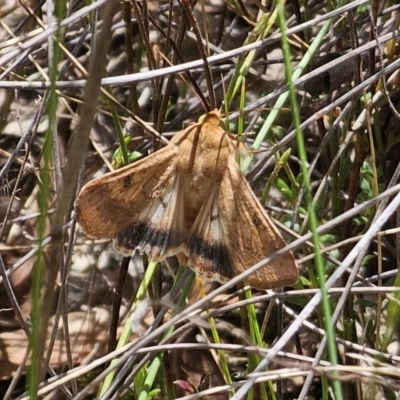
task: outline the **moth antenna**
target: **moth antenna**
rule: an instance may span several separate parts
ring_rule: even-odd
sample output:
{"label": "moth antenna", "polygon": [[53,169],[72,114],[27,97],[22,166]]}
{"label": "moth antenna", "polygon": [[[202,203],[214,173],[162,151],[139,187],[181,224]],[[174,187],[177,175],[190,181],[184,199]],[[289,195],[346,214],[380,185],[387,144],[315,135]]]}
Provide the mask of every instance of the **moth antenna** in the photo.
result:
{"label": "moth antenna", "polygon": [[203,43],[203,39],[198,25],[193,13],[190,2],[189,0],[182,0],[182,5],[190,22],[197,39],[197,42],[200,54],[204,62],[205,68],[205,72],[209,94],[209,103],[206,110],[208,112],[216,108],[217,108],[216,98],[215,96],[212,76],[210,66],[208,62],[207,57]]}
{"label": "moth antenna", "polygon": [[[201,90],[190,71],[186,71],[185,74],[181,73],[178,74],[182,81],[186,83],[187,84],[189,88],[198,99],[202,105],[203,109],[206,110],[210,107],[209,106],[205,97],[201,91]],[[163,57],[170,66],[174,65],[162,54],[161,53],[161,57]],[[182,56],[179,56],[178,59],[184,64],[184,60]],[[165,95],[164,94],[163,99],[167,99],[169,97]],[[163,113],[159,113],[160,117],[165,114],[163,110]],[[171,46],[175,49],[176,47]]]}
{"label": "moth antenna", "polygon": [[[180,49],[183,43],[184,35],[186,31],[188,20],[183,18],[182,22],[179,27],[178,33],[176,39],[174,40],[171,33],[172,27],[172,14],[169,12],[168,17],[167,31],[164,30],[155,17],[148,13],[149,20],[159,33],[166,39],[167,43],[165,47],[167,49],[171,48],[174,53],[172,60],[169,60],[167,56],[162,52],[159,51],[159,55],[163,58],[166,64],[175,65],[177,60],[178,61],[183,64],[185,61]],[[171,75],[167,78],[167,82],[165,87],[165,91],[161,99],[161,101],[158,124],[159,131],[162,131],[165,116],[172,89],[173,83],[175,77]],[[200,89],[195,78],[191,72],[192,71],[186,71],[179,75],[183,79],[198,98],[203,107],[204,111],[208,109],[208,103]],[[172,0],[170,0],[171,10],[172,8]],[[188,82],[184,79],[186,75]],[[184,8],[181,13],[185,13]]]}

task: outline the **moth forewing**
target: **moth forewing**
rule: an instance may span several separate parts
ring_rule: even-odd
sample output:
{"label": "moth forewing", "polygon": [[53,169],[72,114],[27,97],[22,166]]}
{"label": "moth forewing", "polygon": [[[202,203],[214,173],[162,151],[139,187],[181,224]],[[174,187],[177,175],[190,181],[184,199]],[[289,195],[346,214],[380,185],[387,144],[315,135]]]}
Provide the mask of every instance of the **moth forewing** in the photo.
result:
{"label": "moth forewing", "polygon": [[[207,278],[223,282],[228,280],[273,254],[286,244],[249,187],[235,160],[237,148],[232,140],[220,125],[219,111],[215,110],[206,115],[203,122],[192,125],[175,135],[168,146],[134,164],[97,178],[83,187],[77,201],[78,220],[88,235],[97,238],[114,238],[117,249],[127,252],[137,250],[141,253],[147,253],[154,261],[163,260],[168,256],[176,255],[180,261]],[[247,282],[256,289],[273,288],[296,283],[298,274],[292,253],[286,253],[248,277]]]}
{"label": "moth forewing", "polygon": [[125,254],[132,253],[133,250],[138,250],[141,254],[146,253],[152,260],[162,260],[169,256],[175,255],[184,248],[182,246],[185,237],[183,212],[183,201],[184,195],[183,190],[182,179],[179,175],[175,175],[173,184],[166,188],[162,195],[158,197],[149,199],[148,204],[137,216],[135,220],[118,233],[115,239],[115,248]]}
{"label": "moth forewing", "polygon": [[[244,271],[259,262],[271,256],[286,245],[279,232],[255,196],[235,161],[229,165],[218,195],[218,202],[222,223],[230,248],[229,254],[236,275]],[[252,286],[258,289],[276,288],[296,283],[298,278],[298,270],[292,253],[290,252],[278,257],[266,266],[261,268],[247,278],[247,282]]]}
{"label": "moth forewing", "polygon": [[177,151],[176,146],[169,145],[157,152],[135,163],[104,175],[89,182],[82,188],[76,202],[77,219],[87,235],[92,238],[113,238],[131,223],[135,221],[137,217],[149,204],[149,200],[159,198],[168,186],[169,188],[176,176],[175,171],[176,167]]}

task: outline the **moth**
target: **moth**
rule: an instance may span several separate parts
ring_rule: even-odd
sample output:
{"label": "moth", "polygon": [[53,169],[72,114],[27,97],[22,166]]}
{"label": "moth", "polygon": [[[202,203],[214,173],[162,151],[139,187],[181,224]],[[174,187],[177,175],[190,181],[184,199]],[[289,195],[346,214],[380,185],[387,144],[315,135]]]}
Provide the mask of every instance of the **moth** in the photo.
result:
{"label": "moth", "polygon": [[[222,127],[218,109],[208,113],[201,122],[193,124],[175,135],[167,146],[139,161],[90,181],[82,188],[76,203],[77,218],[85,233],[92,238],[113,238],[116,249],[127,255],[137,250],[140,254],[146,253],[151,260],[162,261],[171,256],[177,256],[180,264],[188,266],[203,277],[220,282],[225,282],[278,251],[286,245],[279,232],[255,196],[236,162],[237,146]],[[254,288],[260,290],[291,285],[297,282],[298,270],[292,252],[280,256],[248,277],[246,282]]]}

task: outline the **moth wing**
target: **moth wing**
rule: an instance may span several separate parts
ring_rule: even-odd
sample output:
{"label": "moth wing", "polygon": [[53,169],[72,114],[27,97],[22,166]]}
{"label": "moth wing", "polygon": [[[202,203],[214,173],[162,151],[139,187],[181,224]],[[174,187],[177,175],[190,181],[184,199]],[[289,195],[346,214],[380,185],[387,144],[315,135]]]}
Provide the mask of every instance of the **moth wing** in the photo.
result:
{"label": "moth wing", "polygon": [[[234,276],[239,274],[286,246],[285,242],[279,232],[258,201],[233,158],[228,164],[227,169],[221,182],[217,196],[217,207],[223,229],[223,234],[226,248],[228,248]],[[247,281],[250,286],[261,290],[286,286],[297,283],[298,271],[292,252],[288,252],[277,258],[248,277]]]}
{"label": "moth wing", "polygon": [[146,207],[137,214],[136,218],[121,230],[116,237],[114,242],[115,246],[119,251],[129,254],[134,250],[138,250],[141,254],[146,253],[151,260],[156,261],[160,261],[169,256],[175,255],[181,252],[184,248],[184,192],[182,186],[182,178],[180,174],[176,174],[173,181],[158,198],[151,200]]}
{"label": "moth wing", "polygon": [[201,207],[197,217],[189,233],[188,244],[189,253],[188,257],[187,264],[199,274],[208,279],[224,282],[232,278],[233,272],[225,240],[224,230],[217,204],[218,185],[212,185]]}
{"label": "moth wing", "polygon": [[77,199],[76,208],[78,221],[87,235],[93,238],[113,238],[138,218],[145,211],[170,188],[174,186],[176,165],[178,158],[178,148],[174,145],[169,145],[144,159],[95,179],[86,184],[82,189]]}

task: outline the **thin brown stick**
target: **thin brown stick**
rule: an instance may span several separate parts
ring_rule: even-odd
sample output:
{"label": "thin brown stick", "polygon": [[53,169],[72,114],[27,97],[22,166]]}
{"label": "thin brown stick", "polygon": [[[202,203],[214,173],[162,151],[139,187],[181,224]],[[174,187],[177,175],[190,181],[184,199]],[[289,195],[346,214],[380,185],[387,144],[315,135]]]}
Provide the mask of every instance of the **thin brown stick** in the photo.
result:
{"label": "thin brown stick", "polygon": [[122,302],[123,291],[124,289],[130,261],[131,257],[124,257],[121,262],[121,265],[119,271],[113,302],[112,311],[108,344],[107,348],[109,353],[115,350],[117,338],[117,332],[119,320],[120,310]]}

